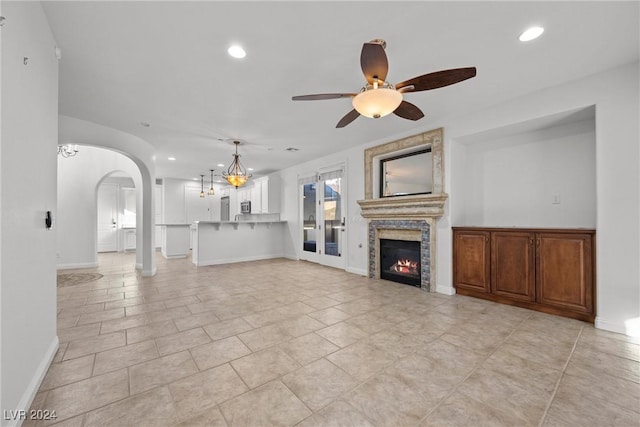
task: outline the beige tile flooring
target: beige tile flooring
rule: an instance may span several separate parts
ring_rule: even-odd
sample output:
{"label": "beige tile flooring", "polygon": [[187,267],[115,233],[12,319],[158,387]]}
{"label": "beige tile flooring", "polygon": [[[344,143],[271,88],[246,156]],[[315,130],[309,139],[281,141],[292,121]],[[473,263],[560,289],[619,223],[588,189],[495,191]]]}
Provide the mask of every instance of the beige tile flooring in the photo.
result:
{"label": "beige tile flooring", "polygon": [[591,324],[470,298],[427,293],[413,287],[366,278],[314,264],[281,259],[196,268],[187,260],[165,260],[158,256],[158,275],[142,279],[134,272],[134,254],[106,254],[99,257],[101,280],[58,289],[58,327],[61,346],[32,406],[55,411],[63,426],[348,426],[492,426],[562,425],[571,426],[640,425],[640,346],[621,335],[595,330]]}

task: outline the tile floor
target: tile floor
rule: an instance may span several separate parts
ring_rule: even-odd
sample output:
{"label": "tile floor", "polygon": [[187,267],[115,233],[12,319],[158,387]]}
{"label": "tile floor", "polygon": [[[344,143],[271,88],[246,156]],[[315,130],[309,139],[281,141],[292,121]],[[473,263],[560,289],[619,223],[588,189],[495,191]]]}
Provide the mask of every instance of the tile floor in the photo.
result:
{"label": "tile floor", "polygon": [[134,254],[101,254],[100,267],[89,271],[104,273],[102,280],[58,289],[58,325],[60,348],[35,399],[32,408],[55,410],[61,426],[430,426],[434,425],[477,426],[635,426],[640,425],[640,346],[621,335],[595,330],[591,324],[465,297],[427,293],[416,288],[362,277],[309,263],[280,259],[195,269],[189,260],[165,260],[158,255],[158,275],[142,279],[134,272]]}

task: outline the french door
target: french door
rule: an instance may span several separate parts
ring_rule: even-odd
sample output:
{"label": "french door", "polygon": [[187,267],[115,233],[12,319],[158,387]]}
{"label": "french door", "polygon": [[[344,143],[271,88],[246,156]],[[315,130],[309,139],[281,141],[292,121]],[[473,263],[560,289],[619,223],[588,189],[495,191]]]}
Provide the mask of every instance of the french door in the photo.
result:
{"label": "french door", "polygon": [[301,259],[319,263],[325,265],[344,269],[346,256],[344,252],[345,242],[346,201],[344,195],[344,187],[343,168],[317,174],[311,177],[300,179],[301,195],[301,204],[302,244]]}

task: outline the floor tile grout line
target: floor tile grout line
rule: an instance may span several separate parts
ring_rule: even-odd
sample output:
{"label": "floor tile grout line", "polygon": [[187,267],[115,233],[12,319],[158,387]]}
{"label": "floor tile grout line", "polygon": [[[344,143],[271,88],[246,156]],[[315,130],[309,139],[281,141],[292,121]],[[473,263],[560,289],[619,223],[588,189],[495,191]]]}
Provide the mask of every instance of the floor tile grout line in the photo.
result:
{"label": "floor tile grout line", "polygon": [[494,350],[485,357],[477,361],[468,375],[467,375],[453,387],[449,391],[444,397],[440,399],[437,403],[432,409],[428,411],[426,415],[419,420],[419,423],[423,423],[426,419],[440,407],[442,403],[446,401],[449,397],[453,395],[464,382],[476,372],[479,367],[498,351],[502,346],[519,328],[524,322],[530,319],[533,316],[530,314],[529,316],[520,321],[516,327],[496,346]]}
{"label": "floor tile grout line", "polygon": [[538,427],[542,427],[548,415],[548,413],[554,400],[563,378],[566,370],[572,358],[576,348],[581,336],[585,326],[581,326],[581,327],[573,345],[572,349],[567,359],[556,382],[553,392],[548,401],[544,412],[538,425]]}

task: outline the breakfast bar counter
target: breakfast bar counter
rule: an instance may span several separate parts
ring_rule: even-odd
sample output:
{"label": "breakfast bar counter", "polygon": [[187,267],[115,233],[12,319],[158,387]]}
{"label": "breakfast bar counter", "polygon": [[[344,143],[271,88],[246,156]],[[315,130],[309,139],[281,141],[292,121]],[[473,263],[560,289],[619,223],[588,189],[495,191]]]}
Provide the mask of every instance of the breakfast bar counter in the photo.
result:
{"label": "breakfast bar counter", "polygon": [[284,257],[284,238],[287,221],[272,221],[255,221],[195,221],[192,227],[194,231],[192,254],[192,262],[197,266],[203,266]]}

